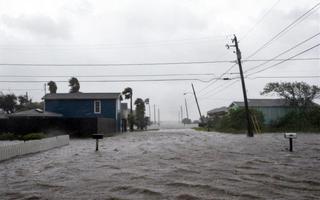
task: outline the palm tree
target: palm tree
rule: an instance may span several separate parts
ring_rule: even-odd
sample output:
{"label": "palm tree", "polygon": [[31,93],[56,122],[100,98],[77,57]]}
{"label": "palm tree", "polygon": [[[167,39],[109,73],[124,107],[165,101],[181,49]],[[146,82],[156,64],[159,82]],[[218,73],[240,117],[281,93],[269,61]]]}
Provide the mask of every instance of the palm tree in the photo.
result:
{"label": "palm tree", "polygon": [[147,125],[145,117],[145,104],[144,100],[140,99],[142,98],[137,98],[134,103],[136,105],[135,114],[135,123],[137,126],[137,128],[143,130],[146,126]]}
{"label": "palm tree", "polygon": [[[130,99],[130,117],[129,119],[133,118],[133,114],[132,99],[133,93],[131,88],[129,87],[128,87],[124,89],[122,93],[124,95],[125,99]],[[133,131],[133,124],[132,120],[129,121],[130,125],[130,131]]]}
{"label": "palm tree", "polygon": [[70,93],[74,93],[79,92],[80,86],[78,79],[74,77],[72,77],[69,79]]}
{"label": "palm tree", "polygon": [[47,83],[49,87],[49,90],[50,94],[55,94],[57,90],[57,86],[55,82],[54,81],[50,81]]}

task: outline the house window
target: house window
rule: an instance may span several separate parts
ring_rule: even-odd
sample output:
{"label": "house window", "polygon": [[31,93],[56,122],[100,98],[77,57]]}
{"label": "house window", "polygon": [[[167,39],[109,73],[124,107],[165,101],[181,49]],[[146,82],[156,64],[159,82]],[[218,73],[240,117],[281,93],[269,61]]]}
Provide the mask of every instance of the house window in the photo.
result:
{"label": "house window", "polygon": [[101,101],[97,100],[95,101],[94,102],[94,113],[96,114],[100,114],[101,112]]}

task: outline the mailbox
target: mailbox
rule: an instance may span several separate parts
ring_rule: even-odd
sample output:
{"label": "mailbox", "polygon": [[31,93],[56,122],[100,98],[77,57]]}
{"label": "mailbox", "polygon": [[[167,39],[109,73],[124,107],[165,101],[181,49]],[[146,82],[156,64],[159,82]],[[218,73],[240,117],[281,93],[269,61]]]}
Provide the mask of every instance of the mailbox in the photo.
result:
{"label": "mailbox", "polygon": [[297,134],[295,133],[285,133],[284,136],[286,138],[291,139],[289,138],[296,139],[297,138]]}
{"label": "mailbox", "polygon": [[96,151],[98,151],[99,147],[99,139],[103,139],[103,134],[93,134],[92,137],[94,139],[96,139]]}
{"label": "mailbox", "polygon": [[284,134],[284,138],[290,139],[289,140],[289,147],[290,145],[289,151],[292,152],[293,150],[293,139],[296,139],[297,138],[297,134],[295,133],[286,133]]}

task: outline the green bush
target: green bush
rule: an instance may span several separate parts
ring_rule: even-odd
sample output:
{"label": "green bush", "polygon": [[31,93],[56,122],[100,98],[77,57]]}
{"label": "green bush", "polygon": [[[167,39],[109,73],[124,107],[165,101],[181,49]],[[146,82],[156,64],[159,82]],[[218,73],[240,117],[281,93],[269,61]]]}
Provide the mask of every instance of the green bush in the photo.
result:
{"label": "green bush", "polygon": [[11,133],[4,133],[0,134],[0,140],[15,140],[19,138],[15,135],[16,134]]}
{"label": "green bush", "polygon": [[[212,126],[215,130],[223,132],[234,132],[234,133],[238,132],[242,132],[247,129],[247,123],[245,109],[243,108],[239,108],[237,109],[233,109],[229,110],[229,113],[228,113],[221,118],[214,118],[208,121],[208,125],[211,129]],[[258,123],[261,128],[263,127],[264,117],[262,112],[252,109],[250,109],[250,114],[256,118]],[[254,129],[253,124],[252,127]]]}
{"label": "green bush", "polygon": [[45,138],[45,135],[42,133],[29,133],[31,134],[27,134],[21,137],[21,139],[25,141],[30,140],[36,140]]}
{"label": "green bush", "polygon": [[277,122],[273,123],[271,127],[277,130],[282,131],[300,131],[304,132],[305,131],[309,132],[316,131],[320,131],[320,109],[319,107],[315,107],[313,108],[296,110],[288,113],[284,116]]}

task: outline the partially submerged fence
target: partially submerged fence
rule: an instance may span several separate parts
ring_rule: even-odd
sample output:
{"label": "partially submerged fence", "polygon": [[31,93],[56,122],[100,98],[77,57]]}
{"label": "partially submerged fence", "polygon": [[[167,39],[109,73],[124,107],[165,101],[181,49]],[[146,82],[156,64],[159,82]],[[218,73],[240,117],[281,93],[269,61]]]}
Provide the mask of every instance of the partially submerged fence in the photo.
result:
{"label": "partially submerged fence", "polygon": [[69,144],[69,135],[63,135],[55,137],[54,137],[38,140],[33,140],[20,143],[2,146],[0,146],[0,161],[19,156],[32,153],[35,153],[51,149],[57,147],[63,146]]}

